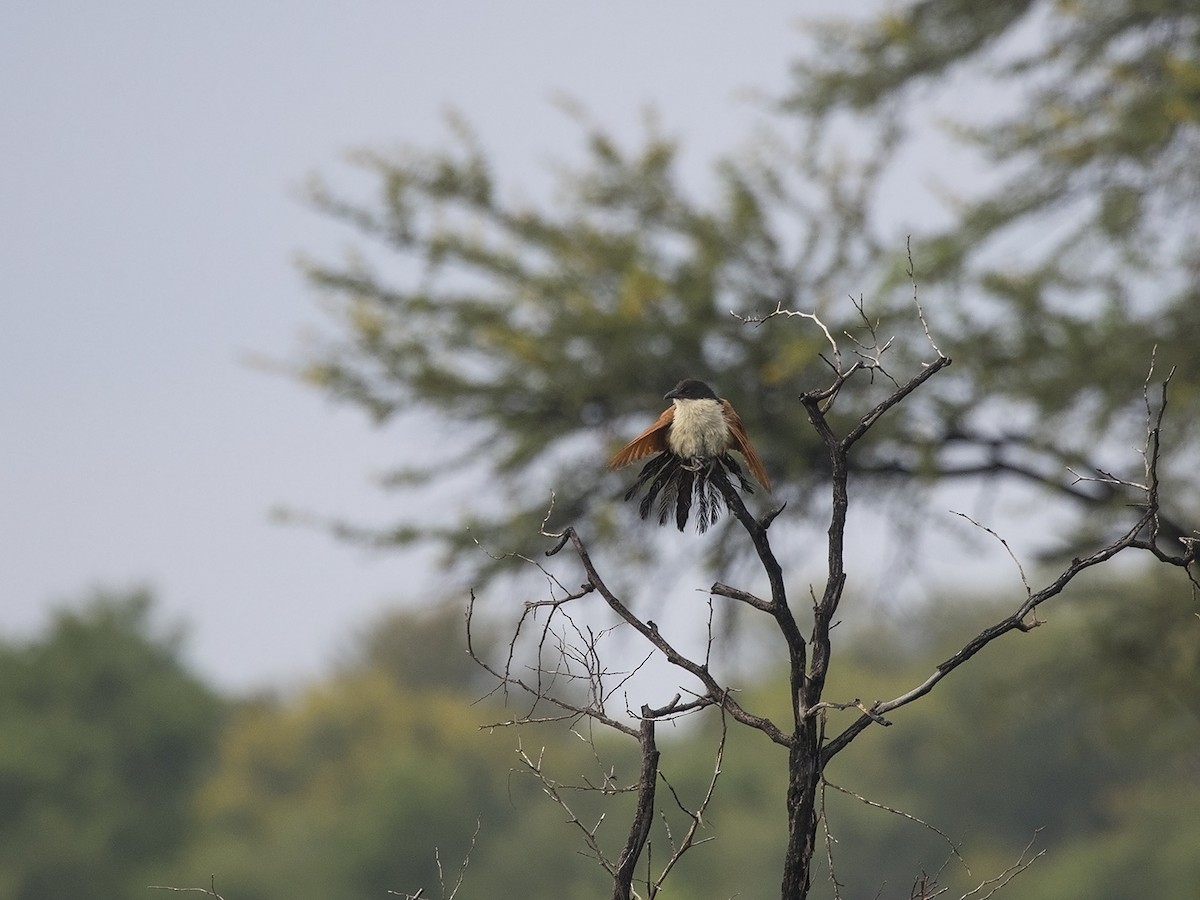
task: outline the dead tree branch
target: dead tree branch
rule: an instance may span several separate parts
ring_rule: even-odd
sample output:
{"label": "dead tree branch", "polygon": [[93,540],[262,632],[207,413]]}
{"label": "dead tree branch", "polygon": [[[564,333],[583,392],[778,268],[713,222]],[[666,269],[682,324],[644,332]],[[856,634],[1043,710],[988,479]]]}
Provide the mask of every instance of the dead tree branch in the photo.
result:
{"label": "dead tree branch", "polygon": [[655,740],[655,717],[649,707],[642,707],[643,715],[639,731],[639,739],[641,754],[641,767],[639,775],[637,803],[627,842],[619,857],[614,874],[613,900],[629,900],[636,868],[649,835],[654,818],[656,789],[659,773],[658,766],[660,755]]}
{"label": "dead tree branch", "polygon": [[[788,598],[788,586],[769,531],[782,506],[756,517],[720,466],[709,477],[753,547],[770,589],[765,597],[719,581],[709,587],[710,639],[702,659],[686,655],[652,620],[637,617],[598,572],[583,538],[572,525],[548,536],[555,540],[545,556],[554,558],[569,546],[583,573],[582,584],[570,590],[536,563],[550,583],[550,598],[525,602],[502,665],[480,659],[469,637],[475,597],[468,608],[468,652],[500,682],[501,689],[528,696],[532,704],[524,714],[488,727],[563,720],[605,726],[639,741],[641,763],[636,785],[618,788],[607,775],[603,785],[586,787],[606,793],[637,792],[637,804],[617,860],[607,857],[597,835],[604,816],[589,826],[578,818],[565,799],[562,786],[520,748],[521,761],[579,830],[591,856],[613,877],[613,898],[630,900],[640,859],[649,856],[660,778],[691,823],[677,844],[664,817],[672,854],[656,878],[648,869],[643,882],[653,898],[684,852],[693,847],[720,775],[728,721],[758,730],[788,751],[787,840],[781,887],[783,900],[804,900],[810,888],[812,861],[828,786],[919,824],[943,837],[961,862],[958,847],[942,832],[917,817],[867,799],[825,779],[829,762],[871,724],[890,725],[887,714],[925,697],[942,680],[1006,633],[1030,631],[1039,624],[1037,608],[1063,593],[1075,578],[1130,548],[1142,549],[1192,575],[1200,540],[1195,531],[1182,537],[1182,554],[1163,540],[1183,534],[1163,516],[1160,506],[1159,471],[1161,428],[1167,404],[1167,377],[1158,404],[1150,403],[1151,369],[1143,389],[1147,420],[1143,481],[1120,480],[1106,473],[1067,484],[1001,452],[1020,437],[994,440],[986,471],[1007,472],[1059,484],[1070,495],[1088,499],[1133,490],[1141,494],[1138,519],[1101,548],[1072,559],[1054,579],[1035,591],[1015,552],[999,534],[968,516],[959,515],[1000,542],[1017,567],[1025,594],[1010,614],[979,632],[921,682],[890,700],[836,702],[823,698],[832,658],[831,636],[847,583],[846,552],[850,472],[901,464],[887,461],[851,468],[851,457],[875,426],[951,363],[935,343],[917,298],[910,257],[910,274],[919,319],[935,357],[907,379],[896,377],[883,366],[892,339],[882,339],[860,301],[852,301],[863,325],[861,335],[849,335],[854,354],[844,356],[832,334],[816,315],[778,308],[753,322],[760,324],[776,317],[800,317],[816,324],[832,348],[832,378],[826,387],[804,392],[797,397],[826,453],[831,489],[823,587],[810,587],[813,621],[808,636],[802,632]],[[788,654],[791,721],[782,725],[748,710],[710,667],[712,597],[723,597],[773,619]],[[708,790],[694,808],[684,803],[660,770],[661,755],[656,740],[656,722],[709,708],[721,711],[722,733]],[[577,623],[572,609],[598,594],[621,625],[632,629],[648,646],[647,654],[631,672],[611,672],[604,666],[599,644],[611,628],[597,631]],[[656,655],[695,682],[659,707],[643,704],[638,712],[613,713],[607,707],[643,664]],[[847,383],[866,376],[881,400],[856,418],[834,418],[832,412]],[[960,898],[990,897],[1042,854],[1028,858],[1032,841],[1015,864]],[[858,716],[833,737],[826,734],[827,718],[842,710],[857,710]],[[523,668],[517,665],[517,642],[525,631],[524,641],[536,643],[536,662]],[[926,875],[913,886],[914,896],[928,897],[945,892]],[[583,684],[585,698],[563,696],[559,686]],[[832,839],[826,822],[826,845],[836,897],[841,888],[832,872]],[[946,440],[982,440],[976,436],[956,434]]]}

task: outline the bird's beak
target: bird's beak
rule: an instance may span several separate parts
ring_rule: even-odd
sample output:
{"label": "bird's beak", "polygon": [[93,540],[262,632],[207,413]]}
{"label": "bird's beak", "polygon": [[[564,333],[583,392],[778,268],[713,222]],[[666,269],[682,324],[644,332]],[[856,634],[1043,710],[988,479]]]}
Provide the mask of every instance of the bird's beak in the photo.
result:
{"label": "bird's beak", "polygon": [[668,399],[673,400],[679,396],[677,390],[673,389],[664,395],[664,399]]}

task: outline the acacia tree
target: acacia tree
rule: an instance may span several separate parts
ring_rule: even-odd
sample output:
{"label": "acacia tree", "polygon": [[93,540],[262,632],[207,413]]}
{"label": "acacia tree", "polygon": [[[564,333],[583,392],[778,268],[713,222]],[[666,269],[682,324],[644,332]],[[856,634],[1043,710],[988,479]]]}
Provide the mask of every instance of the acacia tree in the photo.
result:
{"label": "acacia tree", "polygon": [[[1193,351],[1200,336],[1200,165],[1200,10],[1190,2],[1008,0],[983,7],[968,0],[922,0],[897,5],[865,22],[822,22],[814,26],[821,51],[801,58],[780,107],[821,133],[835,121],[861,135],[886,130],[898,150],[917,137],[925,111],[938,110],[962,154],[974,158],[977,182],[969,186],[941,184],[953,216],[946,227],[913,226],[927,305],[953,317],[941,323],[954,345],[971,348],[960,369],[970,388],[941,395],[937,421],[921,439],[911,434],[904,451],[877,463],[894,472],[932,471],[952,478],[996,471],[1043,485],[1077,502],[1085,514],[1079,541],[1097,535],[1094,513],[1114,501],[1109,485],[1076,481],[1067,470],[1096,466],[1136,441],[1141,415],[1127,393],[1152,351],[1175,370],[1176,392],[1185,409],[1162,449],[1164,463],[1177,476],[1176,515],[1194,515],[1200,500],[1195,461],[1195,387],[1200,380],[1200,357]],[[975,451],[966,459],[949,460],[944,448]],[[891,282],[904,280],[894,267]]]}
{"label": "acacia tree", "polygon": [[[476,139],[461,127],[451,150],[357,156],[379,185],[378,197],[353,201],[317,184],[313,200],[374,243],[345,264],[310,263],[308,273],[337,314],[342,334],[306,359],[305,378],[382,420],[430,409],[455,428],[460,464],[398,469],[388,482],[408,487],[471,467],[494,490],[460,522],[411,517],[381,531],[346,525],[343,532],[388,544],[435,538],[479,585],[517,558],[475,551],[539,529],[553,488],[556,520],[648,564],[658,546],[621,528],[613,483],[597,477],[601,459],[644,411],[645,384],[670,385],[685,375],[712,379],[732,399],[797,520],[817,521],[830,486],[851,473],[863,494],[921,499],[929,479],[1020,479],[1083,510],[1074,532],[1060,532],[1064,577],[1102,548],[1144,547],[1179,562],[1200,505],[1194,450],[1199,377],[1195,215],[1200,112],[1200,14],[1187,2],[1017,0],[980,6],[967,0],[924,0],[902,4],[866,24],[820,26],[777,109],[782,126],[803,136],[718,165],[712,195],[699,200],[678,184],[673,143],[653,130],[635,150],[619,147],[598,128],[586,129],[587,159],[564,175],[554,205],[512,202]],[[904,399],[905,414],[872,418],[869,439],[839,460],[799,395],[827,377],[820,329],[745,326],[743,318],[805,308],[838,334],[857,328],[859,316],[838,298],[869,290],[880,333],[895,334],[889,369],[921,373],[928,346],[907,297],[903,239],[878,224],[879,192],[920,116],[951,72],[973,111],[1006,110],[992,119],[956,117],[956,134],[990,164],[984,184],[951,202],[952,223],[940,229],[910,226],[938,344],[957,360]],[[1154,517],[1135,530],[1123,511],[1133,478],[1097,475],[1126,465],[1126,448],[1145,437],[1145,409],[1131,393],[1153,354],[1172,375],[1178,414],[1167,434],[1151,426],[1153,478],[1139,479]],[[837,369],[836,404],[821,414],[841,442],[880,401],[880,381]],[[757,544],[736,514],[711,544],[714,567]],[[810,679],[820,643],[814,631],[805,642]],[[1170,472],[1172,491],[1164,499],[1156,491],[1158,472]],[[1001,91],[997,103],[980,102],[973,90]],[[416,266],[395,278],[393,254]],[[1027,622],[1019,617],[976,647]],[[802,716],[785,737],[816,725]]]}
{"label": "acacia tree", "polygon": [[[469,645],[471,654],[508,690],[516,691],[531,701],[512,720],[495,724],[519,727],[558,721],[595,723],[638,740],[642,762],[635,784],[620,786],[613,777],[593,789],[607,793],[636,792],[637,800],[625,840],[616,855],[605,849],[599,821],[589,827],[573,813],[560,783],[522,750],[522,760],[581,831],[590,853],[612,878],[614,900],[636,897],[635,881],[653,898],[683,855],[696,845],[700,827],[716,790],[725,748],[722,735],[709,788],[696,805],[687,808],[663,774],[655,723],[713,709],[727,722],[757,730],[787,751],[786,850],[782,865],[781,896],[786,900],[808,897],[822,816],[827,766],[870,724],[890,725],[887,715],[927,695],[942,680],[990,644],[1010,632],[1028,632],[1039,624],[1038,607],[1060,595],[1078,575],[1134,547],[1186,572],[1197,561],[1198,540],[1178,544],[1162,525],[1158,466],[1167,391],[1164,381],[1157,403],[1151,401],[1150,372],[1144,392],[1145,440],[1141,478],[1137,482],[1102,473],[1093,477],[1132,499],[1141,514],[1127,517],[1117,538],[1075,559],[1038,590],[1020,572],[1025,594],[1007,615],[970,638],[923,681],[888,700],[826,699],[824,691],[834,652],[830,638],[846,586],[846,525],[850,502],[850,456],[879,423],[951,364],[929,338],[933,356],[902,384],[888,373],[883,357],[891,342],[881,342],[868,320],[852,362],[846,361],[831,338],[833,378],[825,388],[804,391],[797,399],[827,455],[831,501],[827,533],[827,569],[822,589],[811,588],[812,625],[805,637],[769,531],[783,506],[755,517],[719,466],[712,478],[757,557],[769,587],[767,597],[717,581],[709,593],[770,617],[786,650],[791,707],[788,721],[779,723],[744,706],[722,672],[722,659],[689,657],[656,623],[631,611],[636,606],[608,585],[579,530],[572,526],[544,535],[555,540],[548,557],[570,546],[584,575],[581,587],[571,591],[553,576],[550,598],[526,603],[503,663],[488,662]],[[629,673],[613,672],[594,634],[573,620],[574,607],[596,596],[688,682],[658,706],[643,702],[638,711],[615,709],[628,689]],[[668,832],[670,848],[666,861],[637,875],[659,805],[657,790],[661,778],[689,822],[678,838]],[[878,375],[878,400],[865,411],[834,413],[848,383]],[[1006,884],[1033,861],[1023,857],[984,885],[994,888]],[[516,649],[523,629],[532,632],[536,663],[522,663]],[[937,897],[936,885],[928,877],[915,881],[912,897]],[[830,876],[836,897],[839,885],[830,850]],[[476,600],[472,593],[467,634]]]}
{"label": "acacia tree", "polygon": [[[542,497],[553,485],[563,512],[613,533],[609,486],[591,477],[593,448],[627,432],[647,384],[672,384],[687,374],[718,381],[758,439],[765,464],[799,507],[819,495],[828,471],[822,448],[790,400],[795,383],[816,383],[823,369],[820,336],[789,329],[741,329],[728,311],[749,315],[778,307],[811,309],[837,334],[854,323],[840,297],[867,289],[883,326],[897,335],[896,357],[919,345],[903,301],[903,234],[880,225],[882,181],[923,177],[901,151],[919,136],[926,109],[944,109],[962,146],[984,162],[985,177],[948,198],[952,224],[938,229],[907,222],[933,323],[960,363],[911,403],[909,416],[881,424],[871,449],[854,460],[855,471],[880,491],[905,490],[918,479],[1019,479],[1080,510],[1078,535],[1063,535],[1064,549],[1087,544],[1117,498],[1110,485],[1076,480],[1069,472],[1105,467],[1138,437],[1141,413],[1127,395],[1154,347],[1162,364],[1174,367],[1181,423],[1161,449],[1178,485],[1170,513],[1181,520],[1200,507],[1194,460],[1198,359],[1196,199],[1200,190],[1200,14],[1187,2],[1002,2],[982,10],[967,0],[923,0],[902,5],[867,23],[817,23],[777,107],[779,127],[804,136],[799,143],[782,138],[718,165],[712,193],[699,199],[679,185],[673,141],[652,129],[641,147],[621,148],[599,128],[587,126],[585,161],[563,173],[554,205],[513,202],[480,144],[463,126],[448,151],[358,154],[354,161],[377,179],[378,197],[350,200],[317,183],[313,201],[375,243],[344,264],[311,262],[307,272],[338,317],[340,337],[313,349],[303,366],[307,380],[384,420],[424,409],[453,424],[460,466],[399,467],[387,483],[407,487],[473,467],[500,492],[456,522],[409,518],[378,530],[346,525],[344,533],[383,543],[437,540],[456,564],[493,571],[505,563],[479,557],[474,544],[539,522]],[[406,277],[395,278],[394,255],[407,260]]]}

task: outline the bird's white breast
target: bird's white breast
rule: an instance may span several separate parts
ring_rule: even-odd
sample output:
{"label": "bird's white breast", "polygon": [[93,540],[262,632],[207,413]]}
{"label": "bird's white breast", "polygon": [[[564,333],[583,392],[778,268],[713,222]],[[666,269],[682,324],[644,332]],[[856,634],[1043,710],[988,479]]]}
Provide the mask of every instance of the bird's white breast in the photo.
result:
{"label": "bird's white breast", "polygon": [[668,435],[668,446],[673,453],[684,458],[707,458],[720,455],[729,449],[731,441],[722,405],[719,401],[710,399],[675,399],[674,404],[674,416]]}

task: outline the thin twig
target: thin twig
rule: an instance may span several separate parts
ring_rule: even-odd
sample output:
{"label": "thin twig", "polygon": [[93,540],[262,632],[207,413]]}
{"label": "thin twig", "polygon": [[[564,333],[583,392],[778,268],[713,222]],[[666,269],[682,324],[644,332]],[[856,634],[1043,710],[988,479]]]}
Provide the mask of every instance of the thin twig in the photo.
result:
{"label": "thin twig", "polygon": [[1021,563],[1006,540],[991,528],[982,524],[967,514],[950,509],[951,514],[961,517],[976,527],[986,532],[998,541],[1003,547],[1017,568],[1027,597],[1032,595],[1032,590],[1024,569]]}
{"label": "thin twig", "polygon": [[908,266],[907,271],[913,290],[913,300],[919,320],[924,330],[925,336],[935,353],[940,357],[944,356],[933,339],[919,299],[918,287],[915,275],[915,265],[913,260],[911,244],[911,234],[906,239],[906,245]]}
{"label": "thin twig", "polygon": [[820,788],[819,817],[823,827],[825,847],[829,872],[829,878],[833,887],[834,900],[840,900],[840,893],[841,883],[837,880],[832,845],[838,841],[833,837],[828,820],[825,791],[828,781],[822,777]]}
{"label": "thin twig", "polygon": [[1017,861],[993,878],[983,881],[980,885],[961,896],[958,900],[967,900],[977,894],[985,888],[991,888],[987,893],[980,896],[977,900],[988,900],[998,891],[1027,869],[1047,852],[1044,848],[1027,860],[1026,855],[1030,852],[1042,828],[1038,828],[1022,851]]}
{"label": "thin twig", "polygon": [[832,348],[835,361],[835,368],[841,370],[841,352],[829,330],[816,314],[784,309],[781,300],[774,311],[760,316],[744,316],[731,309],[730,314],[741,321],[759,327],[769,320],[779,316],[805,318],[815,323],[820,329]]}
{"label": "thin twig", "polygon": [[659,890],[670,872],[689,849],[711,839],[696,841],[696,834],[703,825],[705,814],[715,793],[716,786],[722,772],[722,766],[727,739],[728,723],[724,707],[722,707],[721,724],[721,735],[716,748],[712,775],[704,795],[694,810],[689,810],[682,802],[673,785],[662,776],[678,807],[691,820],[688,829],[650,890],[651,897]]}
{"label": "thin twig", "polygon": [[192,887],[181,887],[158,885],[149,885],[147,889],[156,890],[162,890],[176,892],[191,892],[202,893],[218,900],[225,900],[215,889],[215,874],[210,876],[210,888]]}
{"label": "thin twig", "polygon": [[920,818],[906,812],[869,799],[853,791],[832,782],[822,776],[823,784],[858,800],[868,806],[902,817],[923,827],[942,838],[970,876],[970,869],[961,855],[957,845],[941,830]]}

